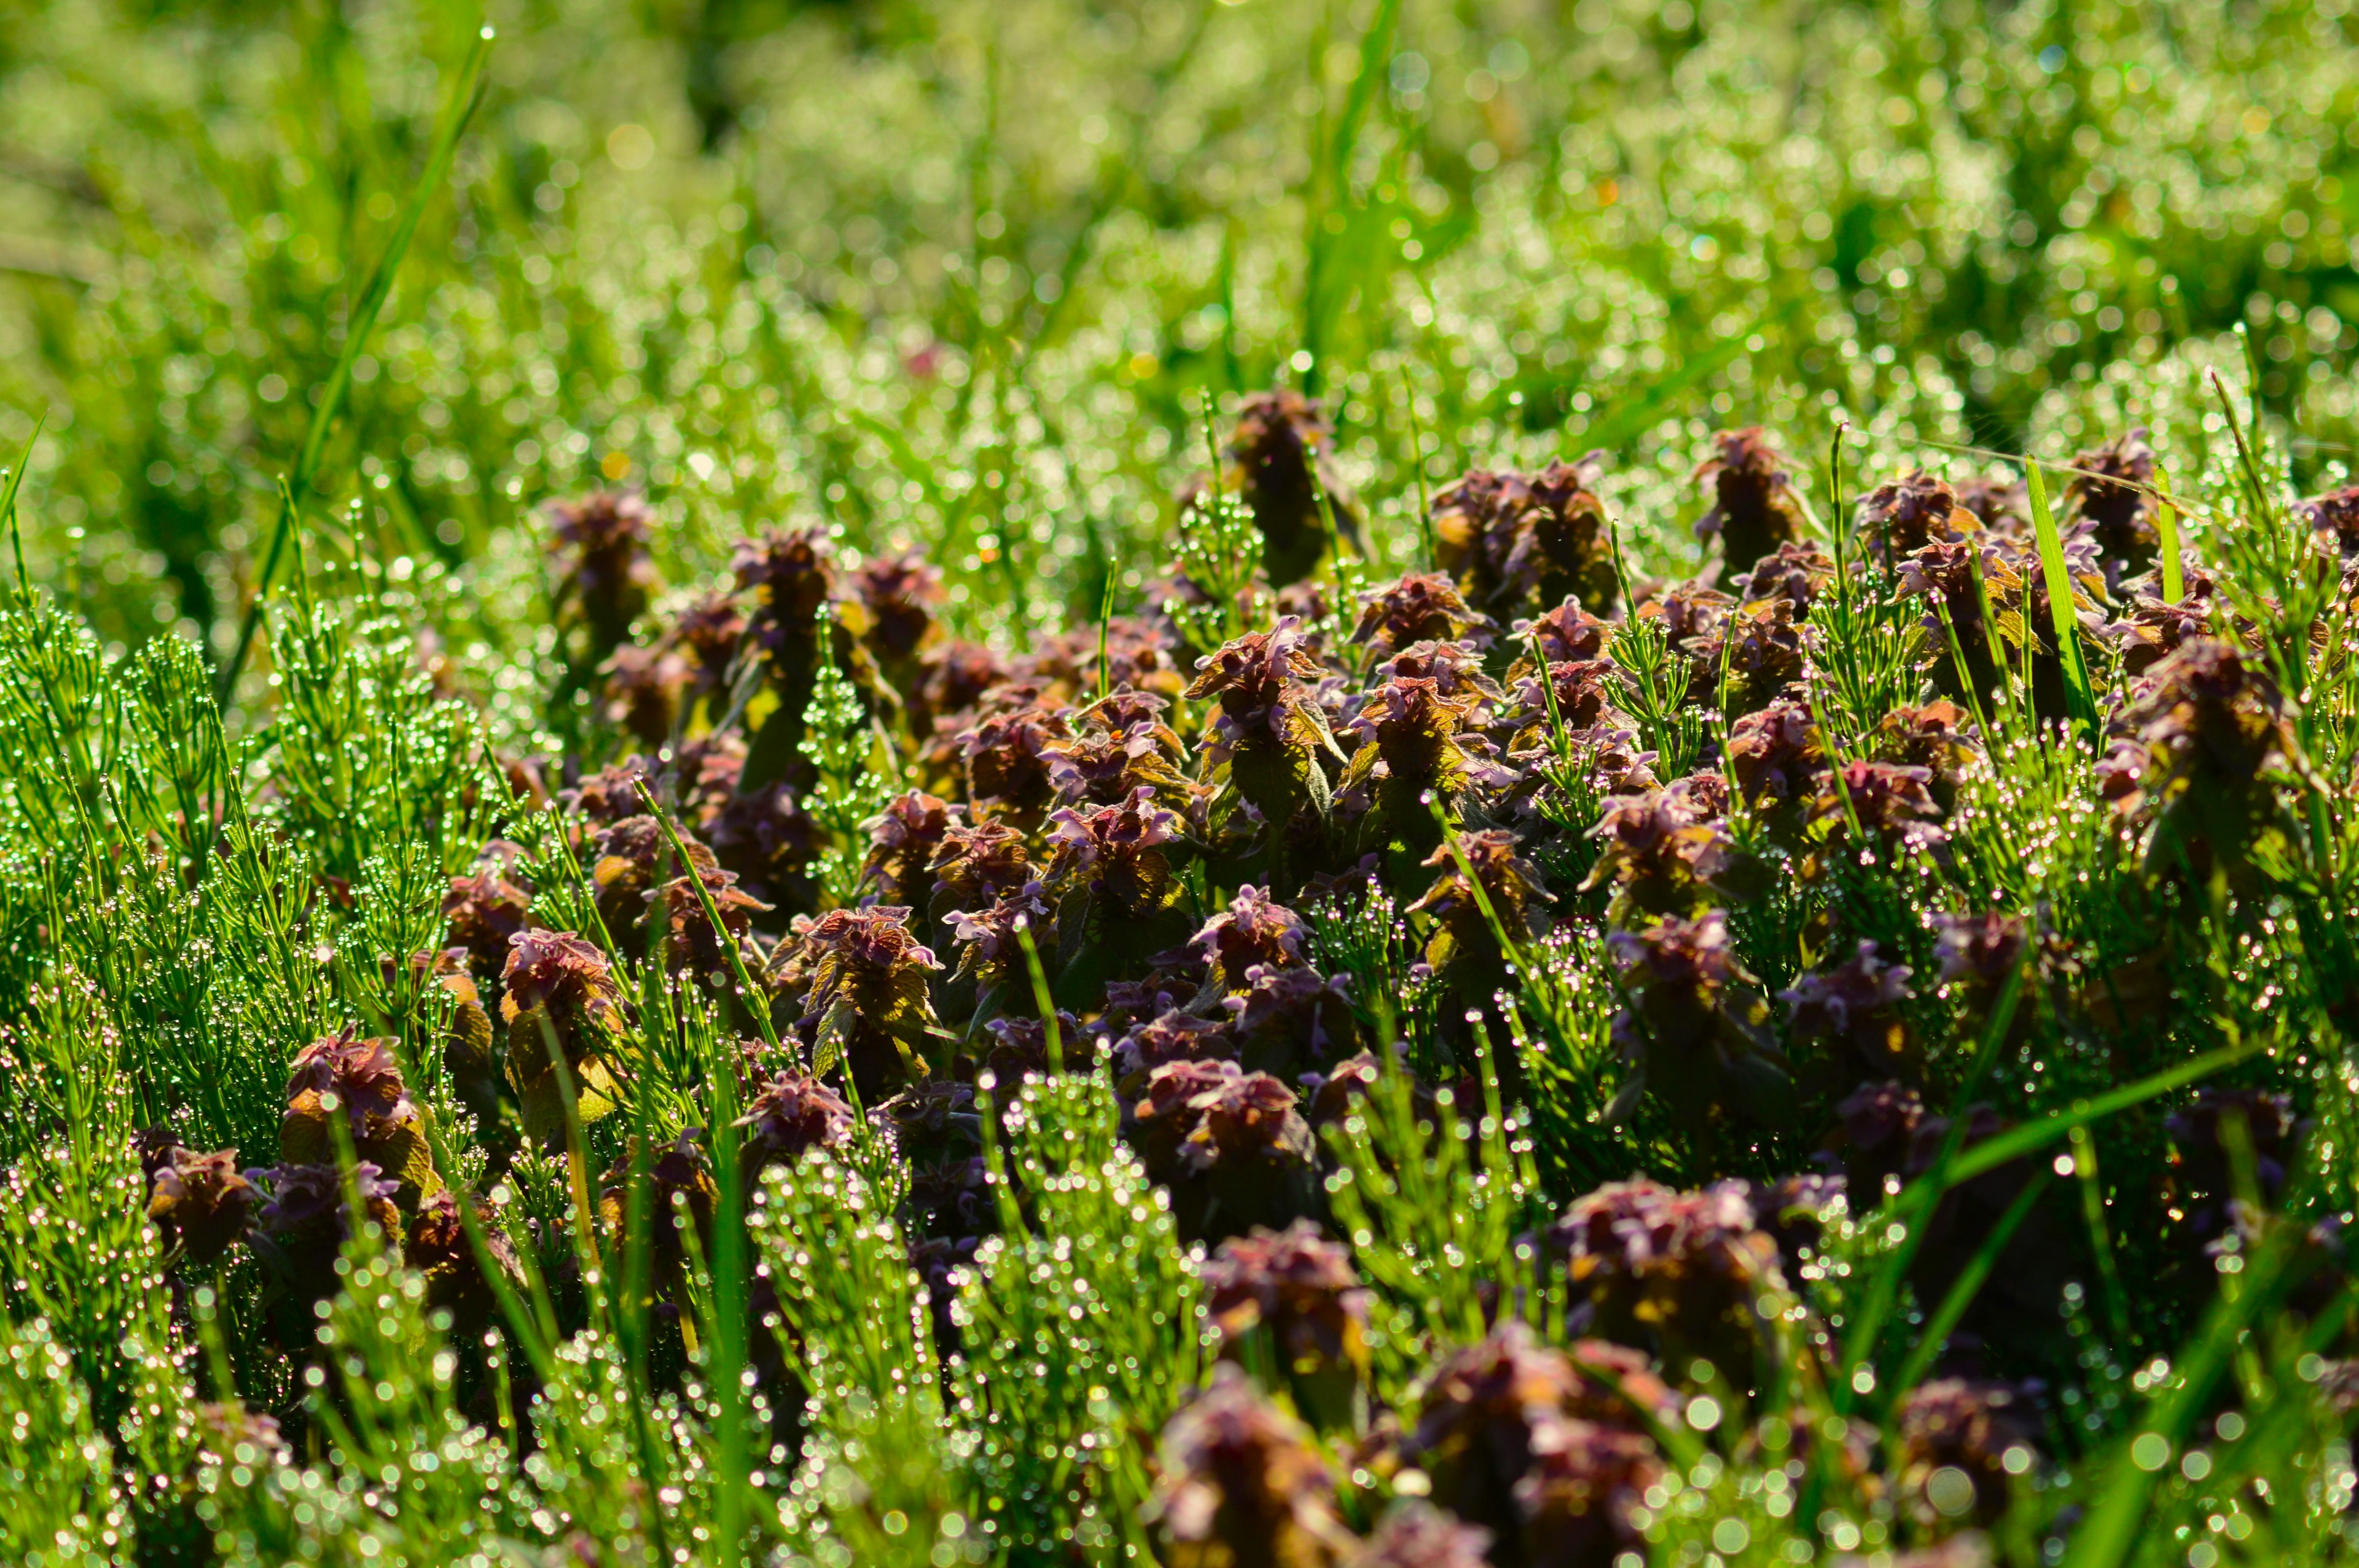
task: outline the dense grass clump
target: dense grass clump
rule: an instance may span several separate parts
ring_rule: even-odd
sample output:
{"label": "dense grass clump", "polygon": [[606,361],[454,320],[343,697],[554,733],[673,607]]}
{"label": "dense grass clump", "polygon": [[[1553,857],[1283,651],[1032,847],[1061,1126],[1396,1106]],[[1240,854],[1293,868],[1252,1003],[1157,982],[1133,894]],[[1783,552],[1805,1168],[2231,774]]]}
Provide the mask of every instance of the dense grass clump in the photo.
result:
{"label": "dense grass clump", "polygon": [[2340,176],[2359,79],[2331,9],[1571,6],[1560,14],[1379,2],[1354,7],[704,6],[685,22],[588,5],[532,10],[498,43],[442,7],[28,11],[0,70],[91,152],[38,140],[3,172],[43,189],[1,321],[27,418],[0,503],[0,1555],[24,1563],[1166,1563],[1180,1567],[2342,1563],[2358,1553],[2359,1305],[2348,1247],[2359,1124],[2359,487],[2347,486],[2350,254]]}

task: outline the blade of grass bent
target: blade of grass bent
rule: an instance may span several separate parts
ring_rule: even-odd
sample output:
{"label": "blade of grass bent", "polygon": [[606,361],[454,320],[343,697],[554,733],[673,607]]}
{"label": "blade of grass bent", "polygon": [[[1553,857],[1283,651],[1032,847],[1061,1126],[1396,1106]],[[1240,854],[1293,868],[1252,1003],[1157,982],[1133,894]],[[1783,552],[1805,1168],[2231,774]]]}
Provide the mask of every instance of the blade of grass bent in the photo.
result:
{"label": "blade of grass bent", "polygon": [[309,494],[330,431],[348,391],[358,359],[367,345],[430,198],[446,179],[460,138],[484,97],[485,64],[495,31],[487,25],[478,34],[442,110],[425,168],[400,214],[397,226],[354,309],[341,351],[321,391],[294,470],[286,479],[281,508],[234,649],[219,682],[219,700],[225,708],[250,650],[261,611],[302,500]]}
{"label": "blade of grass bent", "polygon": [[2039,464],[2027,460],[2025,470],[2045,584],[2049,592],[2050,617],[2067,686],[2077,717],[2087,726],[2093,739],[2100,722],[2080,643],[2078,622],[2074,616],[2072,582],[2062,551],[2060,534]]}
{"label": "blade of grass bent", "polygon": [[2158,463],[2155,471],[2156,501],[2161,584],[2166,601],[2176,605],[2185,596],[2177,511],[2169,500],[2172,488],[2168,469]]}
{"label": "blade of grass bent", "polygon": [[1880,1212],[1905,1228],[1902,1238],[1872,1281],[1856,1322],[1849,1326],[1842,1350],[1839,1375],[1832,1390],[1832,1401],[1838,1414],[1848,1414],[1860,1390],[1854,1374],[1869,1361],[1897,1302],[1901,1283],[1920,1243],[1923,1227],[1919,1222],[1949,1184],[1948,1176],[1957,1162],[1966,1127],[1965,1107],[1995,1060],[2012,1025],[2024,984],[2024,967],[2019,958],[2001,987],[1985,1022],[1976,1054],[1960,1085],[1949,1127],[1928,1173],[1888,1200]]}
{"label": "blade of grass bent", "polygon": [[1886,1409],[1895,1409],[1924,1378],[1991,1273],[1999,1257],[2050,1184],[2052,1177],[2043,1170],[2028,1182],[1977,1249],[1930,1319],[1886,1396]]}
{"label": "blade of grass bent", "polygon": [[2071,1133],[2075,1130],[2186,1085],[2199,1081],[2261,1052],[2269,1042],[2266,1036],[2213,1050],[2037,1121],[1998,1134],[1962,1153],[1943,1174],[1945,1186],[1954,1186]]}

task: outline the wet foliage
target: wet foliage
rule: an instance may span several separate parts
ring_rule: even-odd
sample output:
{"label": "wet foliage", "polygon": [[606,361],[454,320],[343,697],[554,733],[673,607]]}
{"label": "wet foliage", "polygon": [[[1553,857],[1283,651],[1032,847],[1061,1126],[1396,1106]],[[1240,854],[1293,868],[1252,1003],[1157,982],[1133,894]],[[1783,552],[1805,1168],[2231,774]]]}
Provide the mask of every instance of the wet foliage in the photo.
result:
{"label": "wet foliage", "polygon": [[[521,27],[533,88],[468,63],[360,92],[389,52],[444,58],[432,5],[284,20],[37,8],[15,27],[69,68],[104,48],[162,105],[173,39],[245,64],[200,112],[80,109],[142,183],[181,168],[237,259],[137,192],[95,205],[148,222],[81,298],[15,313],[72,413],[31,446],[0,503],[0,1556],[23,1563],[1114,1564],[1235,1568],[2341,1563],[2358,1552],[2359,1294],[2348,1232],[2359,1197],[2359,492],[2332,452],[2350,426],[2338,128],[2359,100],[2336,15],[1795,9],[1797,36],[1727,7],[1584,5],[1518,19],[1386,3],[1243,27],[1223,8],[711,7],[677,37],[589,5]],[[321,327],[330,282],[380,244],[401,288]],[[1310,162],[1269,155],[1292,96],[1316,128]],[[299,464],[234,505],[256,451]]]}

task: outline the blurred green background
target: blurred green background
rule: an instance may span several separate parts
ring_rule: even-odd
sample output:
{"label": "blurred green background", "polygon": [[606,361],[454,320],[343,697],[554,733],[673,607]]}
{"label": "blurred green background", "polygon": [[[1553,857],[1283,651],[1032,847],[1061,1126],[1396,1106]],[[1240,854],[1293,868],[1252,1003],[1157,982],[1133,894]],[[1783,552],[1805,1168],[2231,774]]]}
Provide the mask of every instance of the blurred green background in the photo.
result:
{"label": "blurred green background", "polygon": [[917,542],[943,558],[967,629],[1009,638],[1134,589],[1162,557],[1173,490],[1201,456],[1200,395],[1308,384],[1335,407],[1345,473],[1373,503],[1379,548],[1405,555],[1420,478],[1614,447],[1610,494],[1661,565],[1690,552],[1688,470],[1713,427],[1760,422],[1815,466],[1841,414],[1871,470],[1962,443],[2052,452],[2137,420],[2181,472],[2205,461],[2201,366],[2250,367],[2309,483],[2332,473],[2351,438],[2359,68],[2343,1],[2174,5],[1474,0],[374,0],[272,5],[53,0],[0,13],[0,440],[14,456],[46,416],[24,494],[30,568],[125,645],[177,625],[225,651],[253,589],[262,539],[360,289],[423,165],[435,115],[480,24],[497,27],[486,93],[364,355],[306,509],[310,549],[359,554],[406,581],[454,645],[518,653],[540,585],[534,507],[606,478],[645,485],[658,510],[667,579],[691,585],[747,526],[822,516],[851,550]]}

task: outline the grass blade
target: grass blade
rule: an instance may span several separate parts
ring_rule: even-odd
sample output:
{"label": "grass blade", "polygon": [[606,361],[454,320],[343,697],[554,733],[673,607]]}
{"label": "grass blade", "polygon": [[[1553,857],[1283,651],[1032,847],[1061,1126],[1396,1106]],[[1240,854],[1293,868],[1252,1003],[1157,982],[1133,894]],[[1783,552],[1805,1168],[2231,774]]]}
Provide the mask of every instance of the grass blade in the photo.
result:
{"label": "grass blade", "polygon": [[2073,612],[2073,584],[2062,552],[2060,537],[2039,464],[2027,460],[2025,470],[2044,579],[2049,600],[2050,616],[2069,695],[2076,715],[2086,726],[2093,741],[2099,728],[2099,715],[2080,643],[2078,622]]}
{"label": "grass blade", "polygon": [[8,530],[14,558],[16,581],[8,602],[12,608],[29,595],[30,588],[22,548],[21,526],[16,511],[18,493],[33,451],[46,424],[47,415],[45,410],[38,419],[14,470],[7,476],[5,492],[0,492],[0,522],[4,522]]}
{"label": "grass blade", "polygon": [[2219,1048],[2083,1102],[2071,1108],[1995,1136],[1962,1154],[1943,1174],[1945,1186],[1956,1185],[2071,1134],[2073,1130],[2186,1085],[2199,1082],[2260,1052],[2268,1042],[2263,1038]]}
{"label": "grass blade", "polygon": [[442,110],[425,168],[354,309],[339,356],[324,384],[293,472],[286,478],[280,511],[232,655],[220,678],[217,699],[226,708],[251,647],[264,605],[299,510],[309,492],[332,425],[348,391],[357,361],[368,343],[429,200],[446,179],[461,136],[484,95],[484,70],[495,32],[486,25],[478,34]]}
{"label": "grass blade", "polygon": [[2176,604],[2185,596],[2177,511],[2169,499],[2172,487],[2168,469],[2158,463],[2155,470],[2156,506],[2161,587],[2166,602]]}
{"label": "grass blade", "polygon": [[1895,1410],[1924,1378],[1995,1267],[1997,1260],[2051,1183],[2048,1173],[2041,1172],[2027,1184],[1962,1270],[1928,1323],[1888,1393],[1887,1407]]}

